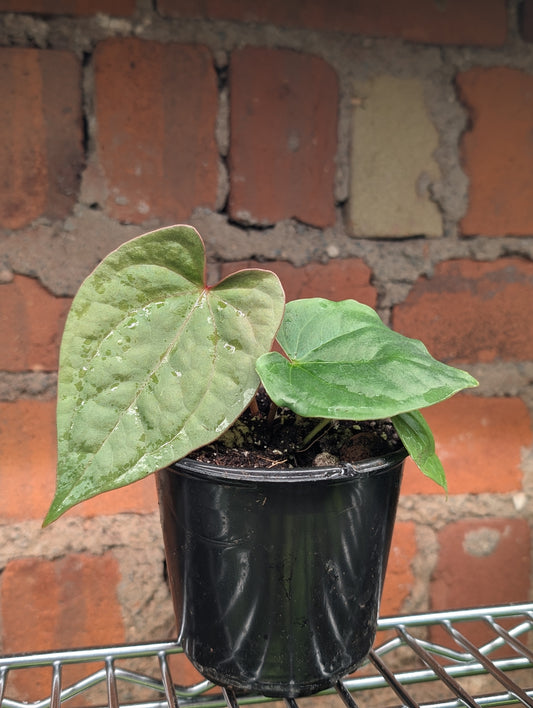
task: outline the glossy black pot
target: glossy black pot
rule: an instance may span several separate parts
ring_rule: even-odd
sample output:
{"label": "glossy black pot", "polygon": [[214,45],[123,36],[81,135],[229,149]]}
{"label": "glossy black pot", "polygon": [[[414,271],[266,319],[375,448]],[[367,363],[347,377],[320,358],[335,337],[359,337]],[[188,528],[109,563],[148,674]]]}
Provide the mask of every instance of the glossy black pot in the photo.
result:
{"label": "glossy black pot", "polygon": [[357,667],[368,654],[374,639],[380,598],[395,517],[405,452],[401,451],[380,458],[334,468],[275,471],[231,469],[209,466],[187,459],[157,473],[158,492],[170,584],[181,642],[188,657],[203,675],[218,684],[255,691],[270,696],[291,697],[309,695],[327,687]]}

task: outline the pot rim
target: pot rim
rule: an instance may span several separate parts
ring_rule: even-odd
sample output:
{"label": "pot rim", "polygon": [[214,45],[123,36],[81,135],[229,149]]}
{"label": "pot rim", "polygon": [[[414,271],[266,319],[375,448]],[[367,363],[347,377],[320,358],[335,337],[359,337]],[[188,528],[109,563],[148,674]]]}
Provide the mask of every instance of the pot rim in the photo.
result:
{"label": "pot rim", "polygon": [[226,467],[202,462],[186,457],[173,463],[169,469],[176,468],[190,475],[218,481],[237,481],[244,484],[257,482],[277,484],[283,483],[310,482],[337,480],[341,481],[357,477],[365,478],[381,474],[402,463],[409,454],[403,446],[397,450],[383,455],[352,463],[342,463],[336,466],[315,467],[307,468],[246,468]]}

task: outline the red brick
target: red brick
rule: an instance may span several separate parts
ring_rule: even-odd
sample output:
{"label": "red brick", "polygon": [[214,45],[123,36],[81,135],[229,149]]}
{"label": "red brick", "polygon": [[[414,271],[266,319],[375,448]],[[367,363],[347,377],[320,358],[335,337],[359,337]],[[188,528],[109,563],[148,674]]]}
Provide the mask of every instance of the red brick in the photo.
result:
{"label": "red brick", "polygon": [[0,284],[0,328],[2,345],[0,349],[0,370],[12,371],[45,370],[51,371],[57,369],[60,342],[65,322],[71,302],[71,298],[58,298],[50,294],[36,279],[16,275],[10,283]]}
{"label": "red brick", "polygon": [[[430,585],[430,599],[432,610],[442,610],[505,604],[527,600],[530,594],[530,530],[526,520],[515,518],[489,518],[485,519],[466,519],[451,523],[438,533],[438,540],[440,548],[438,560]],[[464,634],[475,643],[481,643],[495,637],[490,630],[478,625],[470,627],[467,623],[464,627]],[[440,639],[444,636],[442,630],[433,632],[432,640]]]}
{"label": "red brick", "polygon": [[507,258],[494,262],[476,262],[465,260],[450,261],[437,265],[431,278],[420,278],[414,285],[406,300],[393,309],[393,327],[409,337],[422,339],[434,357],[451,363],[529,360],[533,359],[533,343],[530,335],[533,330],[533,309],[527,305],[533,301],[533,263],[517,258]]}
{"label": "red brick", "polygon": [[405,601],[409,596],[414,584],[414,577],[412,567],[412,563],[417,551],[415,525],[411,522],[396,522],[394,530],[383,591],[380,612],[381,616],[400,614]]}
{"label": "red brick", "polygon": [[[180,685],[189,686],[197,684],[205,680],[203,676],[196,669],[184,653],[179,654],[169,654],[168,659],[169,667],[173,678],[176,683]],[[214,694],[220,691],[216,686],[207,692]]]}
{"label": "red brick", "polygon": [[[2,472],[0,476],[0,521],[22,521],[32,519],[43,519],[52,500],[55,487],[56,461],[55,401],[21,400],[14,402],[0,402],[0,449],[2,453]],[[71,516],[83,516],[87,517],[125,512],[148,513],[158,509],[153,478],[147,478],[132,485],[107,493],[75,507],[67,513]],[[23,482],[31,479],[31,483]]]}
{"label": "red brick", "polygon": [[531,197],[531,165],[533,161],[533,143],[530,138],[533,128],[533,76],[519,70],[502,67],[489,68],[476,68],[458,75],[457,82],[461,99],[466,105],[470,113],[472,128],[463,134],[462,147],[462,158],[465,170],[470,180],[468,211],[461,224],[462,232],[466,235],[482,234],[487,236],[530,235],[533,230],[533,201]]}
{"label": "red brick", "polygon": [[[450,495],[487,493],[498,494],[514,492],[522,489],[521,453],[523,449],[529,447],[533,441],[530,418],[527,407],[520,398],[483,398],[471,395],[459,394],[452,398],[422,411],[435,436],[437,452],[446,471]],[[441,488],[423,475],[409,458],[406,462],[402,494],[426,493],[424,494],[441,493]]]}
{"label": "red brick", "polygon": [[2,473],[0,477],[0,520],[20,521],[33,518],[43,518],[51,499],[56,462],[55,419],[55,401],[38,401],[20,400],[16,402],[0,402],[0,448],[2,452]]}
{"label": "red brick", "polygon": [[504,0],[449,0],[445,3],[429,2],[425,0],[360,0],[356,3],[345,0],[300,0],[294,3],[283,0],[272,0],[260,2],[243,0],[158,0],[158,8],[161,13],[174,17],[188,17],[233,20],[245,22],[266,22],[284,26],[337,31],[386,37],[396,37],[419,42],[450,44],[497,45],[504,44],[506,36],[506,9]]}
{"label": "red brick", "polygon": [[337,128],[338,82],[334,70],[320,58],[288,50],[248,47],[233,53],[230,67],[231,125],[229,210],[232,217],[239,221],[267,224],[293,217],[312,225],[324,227],[335,223],[334,181]]}
{"label": "red brick", "polygon": [[106,207],[109,216],[138,224],[153,218],[170,223],[187,219],[196,206],[215,208],[218,178],[218,155],[215,140],[215,126],[218,102],[216,77],[212,59],[207,48],[126,38],[106,40],[95,50],[95,78],[98,155],[106,180],[109,192]]}
{"label": "red brick", "polygon": [[[82,554],[73,554],[63,558],[51,561],[35,558],[15,560],[8,563],[1,577],[0,598],[2,622],[2,651],[7,654],[123,643],[126,637],[117,592],[120,575],[117,562],[110,553],[99,557]],[[48,669],[34,669],[33,672],[12,673],[9,685],[16,687],[19,699],[35,701],[50,695],[51,675]],[[95,670],[95,664],[82,667],[64,667],[63,686]]]}
{"label": "red brick", "polygon": [[63,218],[69,213],[75,201],[83,159],[81,106],[80,65],[74,54],[64,51],[11,48],[1,48],[0,53],[0,87],[2,95],[0,108],[0,227],[15,229],[25,225],[40,216]]}
{"label": "red brick", "polygon": [[[154,477],[151,475],[143,479],[127,486],[111,491],[80,504],[67,512],[66,516],[79,516],[90,517],[116,514],[121,513],[151,513],[158,510],[158,505]],[[47,501],[51,502],[51,498]]]}
{"label": "red brick", "polygon": [[52,15],[62,14],[79,16],[100,13],[104,13],[109,15],[126,16],[132,15],[135,9],[135,0],[0,0],[0,12],[34,13]]}
{"label": "red brick", "polygon": [[276,273],[280,279],[285,291],[287,301],[310,297],[323,297],[337,301],[345,299],[354,299],[373,307],[377,304],[377,291],[370,283],[371,271],[361,259],[346,259],[344,260],[332,260],[327,264],[309,264],[298,268],[287,262],[281,261],[265,263],[260,263],[256,261],[244,261],[223,264],[221,268],[221,277],[225,277],[229,274],[245,268],[265,268]]}

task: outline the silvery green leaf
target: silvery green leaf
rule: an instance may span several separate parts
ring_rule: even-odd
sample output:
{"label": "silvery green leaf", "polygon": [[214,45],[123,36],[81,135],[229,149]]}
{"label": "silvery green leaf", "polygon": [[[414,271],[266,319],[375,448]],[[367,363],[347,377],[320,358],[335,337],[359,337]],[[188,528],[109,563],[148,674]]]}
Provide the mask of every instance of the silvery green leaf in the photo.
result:
{"label": "silvery green leaf", "polygon": [[99,493],[129,484],[165,466],[218,437],[248,405],[260,382],[254,367],[257,357],[269,350],[284,311],[284,293],[276,275],[259,269],[239,271],[212,288],[205,283],[205,249],[199,234],[190,226],[177,226],[157,230],[128,242],[106,257],[82,285],[74,299],[66,324],[61,347],[57,415],[58,441],[58,470],[56,494],[44,524],[50,523],[72,506]]}

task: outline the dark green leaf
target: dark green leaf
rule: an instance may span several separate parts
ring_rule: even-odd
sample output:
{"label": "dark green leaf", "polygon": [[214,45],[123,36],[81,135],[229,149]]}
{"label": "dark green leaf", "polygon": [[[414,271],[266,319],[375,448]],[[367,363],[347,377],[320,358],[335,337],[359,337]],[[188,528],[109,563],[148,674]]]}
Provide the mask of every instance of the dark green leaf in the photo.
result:
{"label": "dark green leaf", "polygon": [[431,405],[447,398],[460,390],[478,384],[469,374],[435,360],[420,341],[407,338],[389,329],[371,308],[352,300],[336,302],[315,298],[289,302],[277,338],[287,357],[274,352],[263,355],[257,362],[257,370],[268,393],[277,405],[289,407],[301,416],[360,420],[384,418]]}
{"label": "dark green leaf", "polygon": [[447,491],[447,485],[445,473],[442,464],[435,451],[435,442],[431,431],[425,420],[419,411],[412,411],[392,417],[392,422],[408,452],[421,471]]}

